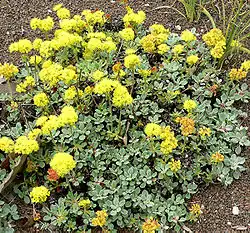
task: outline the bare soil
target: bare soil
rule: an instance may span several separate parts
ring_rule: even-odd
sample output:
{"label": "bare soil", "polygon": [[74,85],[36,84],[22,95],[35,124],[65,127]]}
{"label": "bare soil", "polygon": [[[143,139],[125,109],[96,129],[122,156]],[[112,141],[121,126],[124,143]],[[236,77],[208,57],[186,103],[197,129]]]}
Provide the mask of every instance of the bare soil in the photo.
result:
{"label": "bare soil", "polygon": [[[202,187],[197,195],[194,196],[192,201],[200,203],[204,208],[203,213],[198,222],[187,225],[193,232],[202,233],[250,232],[250,174],[249,170],[250,164],[249,159],[247,163],[248,170],[243,174],[239,180],[234,182],[232,185],[226,188],[219,185],[211,185],[207,187]],[[100,9],[111,15],[113,21],[117,21],[125,12],[124,6],[121,6],[118,1],[102,0],[18,0],[0,0],[0,62],[14,62],[18,64],[19,58],[17,54],[8,54],[8,48],[9,44],[22,38],[26,37],[33,39],[38,34],[30,29],[29,24],[32,17],[44,17],[48,15],[53,16],[52,7],[59,2],[62,3],[74,13],[79,13],[84,9]],[[146,24],[161,23],[165,26],[173,31],[179,31],[185,29],[190,29],[196,27],[198,33],[203,33],[211,28],[211,24],[205,16],[201,16],[200,20],[196,23],[190,23],[182,16],[175,11],[165,7],[173,4],[179,10],[184,12],[183,8],[180,4],[170,0],[132,0],[127,2],[134,10],[144,10],[147,14],[147,19]],[[20,204],[22,216],[29,220],[33,211],[24,205]],[[20,222],[17,232],[37,232],[35,228],[30,228],[26,225]],[[234,215],[232,211],[234,206],[239,207],[239,215]],[[250,105],[243,105],[244,110],[250,111]],[[249,117],[243,123],[249,126]],[[0,85],[0,92],[4,92],[4,87]],[[249,148],[245,156],[249,158]]]}

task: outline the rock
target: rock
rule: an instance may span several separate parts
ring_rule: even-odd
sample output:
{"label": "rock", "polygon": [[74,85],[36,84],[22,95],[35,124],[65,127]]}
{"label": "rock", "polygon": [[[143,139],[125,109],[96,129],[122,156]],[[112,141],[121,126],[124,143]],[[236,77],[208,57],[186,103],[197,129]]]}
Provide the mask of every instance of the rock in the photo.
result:
{"label": "rock", "polygon": [[181,26],[180,25],[176,25],[175,28],[175,29],[180,31],[181,30]]}
{"label": "rock", "polygon": [[239,208],[236,206],[234,206],[232,211],[233,215],[238,215],[239,213]]}

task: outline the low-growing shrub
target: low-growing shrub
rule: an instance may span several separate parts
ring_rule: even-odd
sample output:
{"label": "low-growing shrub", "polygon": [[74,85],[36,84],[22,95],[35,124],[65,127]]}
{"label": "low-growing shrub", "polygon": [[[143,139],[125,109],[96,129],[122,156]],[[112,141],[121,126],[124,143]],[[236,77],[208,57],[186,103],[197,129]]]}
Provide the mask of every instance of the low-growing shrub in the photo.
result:
{"label": "low-growing shrub", "polygon": [[21,52],[23,56],[23,66],[19,69],[13,65],[5,64],[0,67],[0,72],[8,81],[16,79],[18,83],[16,90],[19,94],[1,96],[8,102],[5,124],[1,131],[0,148],[3,161],[10,157],[10,168],[15,167],[20,158],[26,160],[23,172],[23,181],[14,187],[14,191],[27,202],[34,203],[34,218],[41,229],[59,230],[65,232],[89,232],[95,227],[101,228],[103,232],[117,232],[119,228],[129,228],[135,231],[141,230],[146,233],[172,228],[179,232],[185,221],[196,220],[201,213],[201,202],[188,206],[188,201],[201,184],[215,182],[228,185],[240,177],[245,159],[239,156],[243,148],[249,145],[245,127],[241,125],[240,119],[247,115],[236,107],[240,101],[247,102],[249,98],[248,85],[238,83],[245,78],[250,67],[250,62],[246,61],[229,72],[225,70],[216,70],[218,59],[209,50],[220,38],[220,30],[213,31],[203,37],[209,47],[196,38],[195,31],[184,30],[180,36],[171,32],[162,25],[154,24],[147,31],[142,25],[146,17],[143,11],[135,12],[127,6],[127,13],[123,18],[124,28],[114,27],[109,16],[100,11],[84,10],[81,15],[71,16],[70,11],[58,4],[54,9],[60,21],[56,27],[51,17],[42,20],[36,18],[31,20],[31,29],[43,31],[45,39],[36,38],[33,42],[24,39],[10,45],[10,52]]}

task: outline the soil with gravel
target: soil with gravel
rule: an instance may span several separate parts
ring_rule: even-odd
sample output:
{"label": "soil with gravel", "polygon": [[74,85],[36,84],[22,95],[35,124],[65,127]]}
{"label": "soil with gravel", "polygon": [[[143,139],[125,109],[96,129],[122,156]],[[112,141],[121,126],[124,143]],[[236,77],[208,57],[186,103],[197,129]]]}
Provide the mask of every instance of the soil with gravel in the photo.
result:
{"label": "soil with gravel", "polygon": [[[203,213],[200,218],[196,223],[187,225],[193,232],[202,233],[250,232],[250,163],[248,159],[247,165],[248,169],[241,177],[238,181],[236,181],[230,186],[226,188],[219,185],[211,185],[207,187],[202,187],[199,192],[193,197],[192,202],[200,203],[203,207]],[[62,0],[58,1],[54,0],[0,0],[0,62],[14,62],[18,65],[19,56],[15,54],[8,54],[8,48],[9,44],[20,39],[25,37],[33,39],[37,36],[37,32],[32,31],[29,26],[29,22],[33,17],[37,17],[41,18],[49,15],[53,16],[52,7],[59,2],[62,3],[74,13],[79,13],[84,9],[92,9],[90,10],[100,9],[111,15],[114,23],[125,13],[124,7],[118,1],[102,0]],[[162,24],[173,31],[179,31],[196,27],[198,33],[203,33],[211,28],[211,24],[205,16],[201,16],[200,20],[196,23],[188,23],[186,19],[175,11],[166,6],[174,5],[178,10],[185,12],[180,3],[175,3],[178,1],[164,0],[136,0],[127,2],[134,10],[144,10],[147,15],[146,25],[152,24],[157,22]],[[38,232],[35,228],[28,228],[29,224],[20,222],[17,232]],[[29,220],[33,211],[24,205],[20,204],[22,216]],[[239,211],[238,215],[233,214],[233,207],[238,207]],[[250,105],[244,105],[244,110],[250,112]],[[249,117],[244,122],[246,126],[250,126]],[[0,84],[0,92],[4,92],[4,86]],[[246,151],[246,157],[249,157],[249,151]]]}

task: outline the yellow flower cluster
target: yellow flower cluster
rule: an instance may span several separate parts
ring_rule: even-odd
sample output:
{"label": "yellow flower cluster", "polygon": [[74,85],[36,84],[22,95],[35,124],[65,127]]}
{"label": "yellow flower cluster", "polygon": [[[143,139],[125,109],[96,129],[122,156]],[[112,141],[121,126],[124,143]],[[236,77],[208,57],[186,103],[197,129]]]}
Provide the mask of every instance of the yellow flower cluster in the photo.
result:
{"label": "yellow flower cluster", "polygon": [[129,48],[125,50],[125,54],[128,55],[137,53],[136,52],[136,50]]}
{"label": "yellow flower cluster", "polygon": [[63,5],[60,4],[56,5],[53,9],[55,12],[56,10],[56,13],[59,19],[66,19],[70,18],[70,11],[66,8],[65,8],[61,6]]}
{"label": "yellow flower cluster", "polygon": [[87,42],[83,42],[82,44],[85,48],[84,56],[87,58],[91,58],[93,56],[94,52],[99,51],[105,51],[109,53],[116,50],[117,49],[116,45],[111,37],[106,37],[106,39],[92,38],[86,43]]}
{"label": "yellow flower cluster", "polygon": [[150,70],[138,70],[138,72],[142,77],[146,78],[151,75],[152,71]]}
{"label": "yellow flower cluster", "polygon": [[192,65],[196,64],[199,59],[200,58],[196,55],[192,55],[188,56],[186,60],[188,64],[188,65]]}
{"label": "yellow flower cluster", "polygon": [[26,92],[27,88],[30,87],[34,87],[35,85],[35,79],[31,76],[27,76],[25,79],[25,81],[21,83],[16,86],[16,91],[19,93]]}
{"label": "yellow flower cluster", "polygon": [[34,129],[28,133],[28,137],[29,139],[33,139],[36,140],[36,139],[41,133],[41,129],[36,128]]}
{"label": "yellow flower cluster", "polygon": [[163,140],[160,147],[161,147],[161,151],[164,155],[168,155],[168,154],[172,153],[173,149],[177,148],[178,144],[178,140],[175,137],[174,132],[172,132],[170,126],[166,126],[168,127],[162,128],[162,131],[160,135],[161,139],[163,139]]}
{"label": "yellow flower cluster", "polygon": [[18,68],[14,65],[12,64],[4,63],[3,66],[0,62],[0,75],[4,76],[4,77],[8,80],[18,73],[19,72]]}
{"label": "yellow flower cluster", "polygon": [[118,81],[109,79],[107,78],[103,78],[100,82],[95,85],[94,89],[94,93],[98,94],[102,95],[100,94],[105,94],[109,93],[114,90],[117,86],[121,85]]}
{"label": "yellow flower cluster", "polygon": [[178,44],[174,46],[173,51],[175,55],[181,54],[184,50],[184,46],[180,44]]}
{"label": "yellow flower cluster", "polygon": [[84,200],[79,201],[78,205],[83,208],[86,208],[90,206],[91,205],[91,201],[88,199]]}
{"label": "yellow flower cluster", "polygon": [[33,41],[32,46],[33,44],[33,49],[35,50],[39,50],[42,43],[43,42],[42,39],[38,38],[37,38]]}
{"label": "yellow flower cluster", "polygon": [[96,213],[96,217],[92,219],[92,225],[94,226],[98,226],[103,227],[106,223],[106,219],[108,216],[107,212],[104,210],[100,210],[102,211],[97,211]]}
{"label": "yellow flower cluster", "polygon": [[14,148],[14,141],[11,139],[7,137],[4,137],[0,138],[0,150],[6,153],[10,153],[13,152]]}
{"label": "yellow flower cluster", "polygon": [[150,219],[145,219],[147,220],[143,223],[142,227],[143,233],[155,233],[156,230],[160,228],[160,225],[157,220],[156,220],[152,218],[148,218]]}
{"label": "yellow flower cluster", "polygon": [[104,72],[100,71],[101,70],[96,70],[93,74],[93,76],[92,76],[94,80],[95,81],[99,81],[105,76]]}
{"label": "yellow flower cluster", "polygon": [[150,32],[150,34],[143,37],[140,41],[140,43],[143,48],[145,52],[152,53],[158,52],[159,54],[163,54],[167,52],[170,48],[164,43],[168,38],[169,34],[169,30],[167,29],[162,25],[158,24],[155,24],[150,27],[151,34]]}
{"label": "yellow flower cluster", "polygon": [[191,110],[194,110],[197,106],[196,102],[192,100],[185,100],[184,105],[183,103],[183,107],[186,111],[191,112],[193,111]]}
{"label": "yellow flower cluster", "polygon": [[175,173],[177,173],[181,168],[181,164],[180,160],[177,160],[171,159],[170,163],[169,161],[168,164],[170,166],[170,170]]}
{"label": "yellow flower cluster", "polygon": [[48,105],[49,101],[49,100],[47,96],[44,92],[43,92],[36,94],[33,99],[34,100],[34,104],[38,107],[44,107]]}
{"label": "yellow flower cluster", "polygon": [[211,161],[217,163],[225,161],[224,160],[224,155],[223,155],[218,152],[217,152],[213,154],[212,153],[211,160]]}
{"label": "yellow flower cluster", "polygon": [[145,133],[148,137],[159,136],[162,134],[162,129],[160,125],[153,123],[148,123],[145,127],[144,131]]}
{"label": "yellow flower cluster", "polygon": [[126,28],[121,31],[119,33],[120,36],[123,40],[128,41],[134,40],[135,34],[133,29],[131,28]]}
{"label": "yellow flower cluster", "polygon": [[202,207],[198,204],[193,204],[190,209],[190,213],[193,215],[197,217],[202,213],[201,208]]}
{"label": "yellow flower cluster", "polygon": [[72,100],[77,96],[77,92],[75,86],[72,86],[66,90],[64,94],[64,97],[63,97],[65,101],[70,101]]}
{"label": "yellow flower cluster", "polygon": [[30,196],[32,203],[41,203],[45,202],[50,195],[50,191],[44,186],[40,186],[38,187],[34,187],[30,193]]}
{"label": "yellow flower cluster", "polygon": [[102,26],[106,21],[106,20],[104,12],[99,10],[92,12],[89,10],[84,10],[81,14],[85,16],[86,23],[91,26],[93,27],[94,25],[98,24]]}
{"label": "yellow flower cluster", "polygon": [[14,149],[15,153],[19,154],[28,155],[39,150],[39,146],[36,140],[32,139],[27,138],[29,137],[24,136],[20,136],[16,141],[14,147]]}
{"label": "yellow flower cluster", "polygon": [[78,117],[77,113],[76,113],[74,108],[71,106],[66,106],[62,109],[61,113],[58,118],[61,127],[67,125],[73,125],[77,122],[78,118]]}
{"label": "yellow flower cluster", "polygon": [[55,154],[50,163],[50,167],[61,177],[63,177],[76,167],[76,163],[72,155],[68,154],[69,153],[64,153],[60,152],[60,153]]}
{"label": "yellow flower cluster", "polygon": [[226,40],[221,30],[216,28],[214,28],[207,33],[202,36],[204,37],[202,37],[206,44],[212,48],[211,51],[211,55],[215,58],[220,58],[224,55],[224,51],[226,47]]}
{"label": "yellow flower cluster", "polygon": [[41,63],[42,59],[42,57],[40,56],[35,55],[37,56],[31,56],[29,62],[29,63],[33,65],[37,65]]}
{"label": "yellow flower cluster", "polygon": [[44,135],[48,135],[50,134],[52,130],[57,130],[57,129],[66,125],[73,125],[77,122],[78,118],[78,116],[73,107],[71,106],[65,106],[62,110],[60,115],[59,116],[51,115],[49,117],[43,116],[39,117],[36,121],[36,126],[40,126],[42,131],[43,136]]}
{"label": "yellow flower cluster", "polygon": [[131,7],[126,7],[127,13],[123,18],[123,21],[125,25],[125,27],[128,27],[130,25],[138,25],[143,23],[146,18],[146,16],[144,12],[143,11],[139,11],[136,13],[134,13],[133,9],[129,8]]}
{"label": "yellow flower cluster", "polygon": [[46,32],[50,31],[54,27],[54,23],[53,19],[49,16],[48,17],[42,20],[43,19],[34,18],[31,20],[30,25],[33,30],[40,29],[42,31]]}
{"label": "yellow flower cluster", "polygon": [[86,26],[86,22],[83,21],[80,15],[76,15],[72,18],[74,19],[64,19],[60,21],[60,28],[64,30],[65,31],[74,31],[78,33],[81,33],[84,29]]}
{"label": "yellow flower cluster", "polygon": [[133,100],[132,96],[129,93],[126,87],[121,85],[118,85],[115,89],[113,95],[113,97],[112,101],[114,106],[120,108],[125,106],[128,105],[132,104]]}
{"label": "yellow flower cluster", "polygon": [[211,129],[207,127],[203,127],[199,129],[199,136],[200,134],[201,138],[205,138],[207,135],[208,137],[211,136]]}
{"label": "yellow flower cluster", "polygon": [[141,64],[141,62],[140,57],[134,54],[129,54],[131,55],[127,55],[124,59],[124,66],[129,69],[135,69],[135,67]]}
{"label": "yellow flower cluster", "polygon": [[186,117],[178,117],[177,119],[176,117],[176,122],[181,124],[181,128],[182,134],[183,136],[187,136],[193,133],[195,129],[195,123],[193,119]]}
{"label": "yellow flower cluster", "polygon": [[247,73],[250,69],[250,60],[247,60],[242,63],[240,68],[243,70],[245,70]]}
{"label": "yellow flower cluster", "polygon": [[60,64],[54,63],[49,64],[49,63],[44,67],[43,65],[43,68],[39,73],[40,80],[44,83],[50,84],[49,85],[50,87],[55,86],[59,81],[63,81],[67,84],[68,84],[72,81],[77,79],[77,76],[75,70],[70,68],[63,68]]}
{"label": "yellow flower cluster", "polygon": [[33,48],[32,45],[31,41],[27,39],[23,39],[13,43],[9,46],[9,49],[10,53],[14,52],[18,52],[26,54],[30,52],[32,49]]}
{"label": "yellow flower cluster", "polygon": [[186,42],[188,42],[196,40],[196,36],[190,31],[188,30],[184,30],[181,35],[181,39]]}
{"label": "yellow flower cluster", "polygon": [[247,72],[242,69],[238,69],[235,68],[231,69],[231,70],[229,74],[229,78],[232,80],[234,80],[238,81],[243,79],[246,78],[247,74]]}

